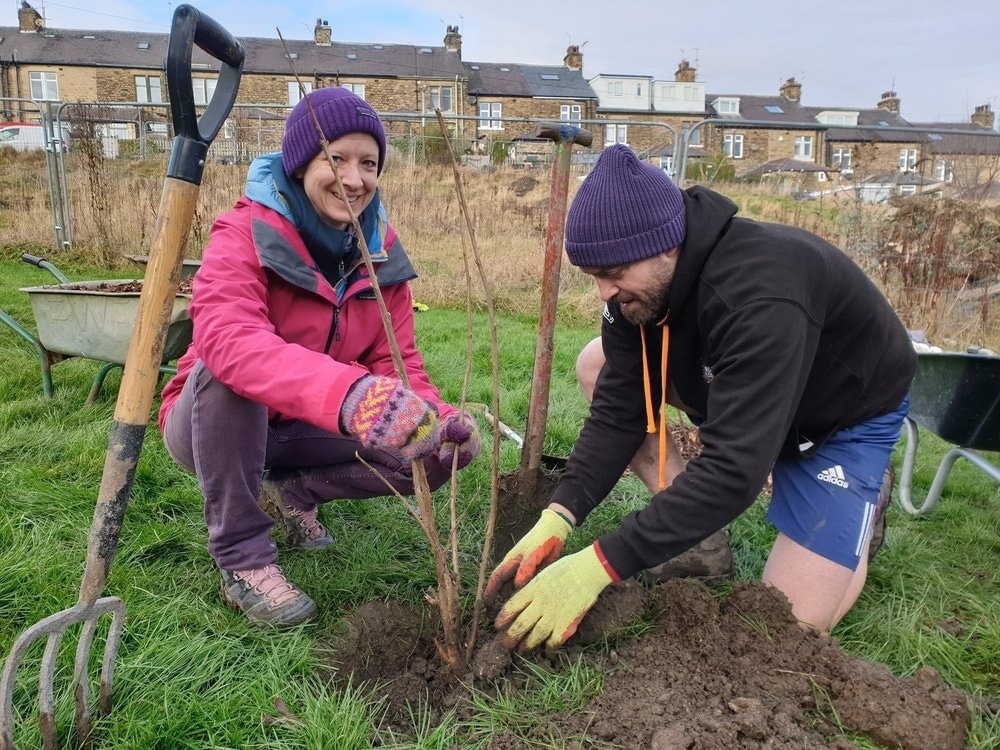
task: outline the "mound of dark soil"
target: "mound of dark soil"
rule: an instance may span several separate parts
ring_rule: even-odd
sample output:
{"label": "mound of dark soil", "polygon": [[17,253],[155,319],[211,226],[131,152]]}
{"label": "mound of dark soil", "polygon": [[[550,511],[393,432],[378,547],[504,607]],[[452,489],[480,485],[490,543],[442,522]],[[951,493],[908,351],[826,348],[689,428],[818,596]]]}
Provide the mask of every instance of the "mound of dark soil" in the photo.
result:
{"label": "mound of dark soil", "polygon": [[[729,596],[720,598],[700,582],[674,580],[650,590],[630,582],[609,588],[582,624],[567,653],[605,674],[603,689],[581,710],[559,712],[544,718],[544,728],[498,734],[491,745],[494,749],[529,747],[534,740],[569,748],[617,747],[662,750],[732,750],[740,748],[778,750],[847,749],[855,746],[842,738],[844,732],[863,734],[886,746],[908,750],[962,750],[968,727],[967,694],[944,685],[934,671],[927,668],[908,678],[897,677],[886,667],[843,654],[835,639],[802,631],[795,622],[786,599],[778,591],[758,583],[738,584]],[[432,615],[395,603],[366,604],[353,613],[347,633],[332,644],[331,680],[378,683],[387,709],[385,721],[397,732],[410,728],[411,707],[428,706],[435,721],[451,709],[464,719],[473,713],[469,690],[511,694],[532,689],[530,680],[487,627],[469,675],[459,681],[440,663],[433,640],[440,630]],[[642,615],[651,625],[636,637],[623,629]],[[534,654],[526,658],[557,670],[561,661]]]}

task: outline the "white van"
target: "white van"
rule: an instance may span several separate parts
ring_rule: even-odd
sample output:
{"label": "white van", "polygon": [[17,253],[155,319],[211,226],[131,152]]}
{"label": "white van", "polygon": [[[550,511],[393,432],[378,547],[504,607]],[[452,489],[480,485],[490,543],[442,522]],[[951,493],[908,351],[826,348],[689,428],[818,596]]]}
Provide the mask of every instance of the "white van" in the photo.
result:
{"label": "white van", "polygon": [[[9,147],[19,151],[51,150],[51,137],[47,135],[44,127],[37,123],[0,123],[0,148]],[[67,130],[63,128],[60,140],[62,152],[67,152],[69,148],[69,135]]]}

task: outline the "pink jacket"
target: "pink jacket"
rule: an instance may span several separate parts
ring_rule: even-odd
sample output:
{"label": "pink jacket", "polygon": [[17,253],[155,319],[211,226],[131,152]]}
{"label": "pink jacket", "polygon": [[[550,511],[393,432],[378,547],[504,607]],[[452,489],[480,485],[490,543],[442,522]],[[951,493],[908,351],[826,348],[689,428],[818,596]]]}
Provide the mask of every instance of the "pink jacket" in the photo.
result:
{"label": "pink jacket", "polygon": [[[338,305],[334,289],[317,268],[294,225],[279,213],[244,196],[233,209],[216,220],[194,283],[190,312],[193,322],[193,343],[178,362],[178,372],[164,387],[158,421],[161,431],[194,363],[201,358],[214,376],[238,394],[268,407],[270,417],[300,419],[331,432],[340,433],[339,414],[350,387],[367,373],[396,377],[391,352],[369,278],[363,266]],[[392,227],[387,227],[383,245],[389,257],[375,268],[384,300],[390,314],[411,390],[438,407],[442,417],[454,412],[455,408],[444,403],[428,376],[415,342],[412,297],[408,281],[415,275]]]}

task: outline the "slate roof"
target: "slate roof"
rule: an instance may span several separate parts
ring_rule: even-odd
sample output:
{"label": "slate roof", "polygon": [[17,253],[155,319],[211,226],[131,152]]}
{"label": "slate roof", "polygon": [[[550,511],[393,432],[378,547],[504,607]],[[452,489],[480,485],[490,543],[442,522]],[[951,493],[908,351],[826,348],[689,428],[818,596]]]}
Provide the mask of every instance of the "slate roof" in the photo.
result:
{"label": "slate roof", "polygon": [[[876,108],[872,109],[848,110],[858,112],[858,129],[830,127],[826,132],[827,142],[855,142],[916,143],[922,139],[918,133],[890,130],[886,128],[912,128],[912,125],[899,114],[883,109]],[[822,108],[811,108],[817,113],[824,111],[838,111]]]}
{"label": "slate roof", "polygon": [[472,94],[491,96],[520,97],[551,99],[596,100],[596,95],[580,70],[571,69],[564,66],[551,66],[508,63],[464,62],[464,71],[468,78],[468,91]]}
{"label": "slate roof", "polygon": [[[819,125],[810,109],[802,106],[799,102],[793,102],[781,96],[771,96],[732,94],[706,94],[706,103],[711,113],[720,121],[731,121],[737,124],[742,121],[752,121],[765,124],[756,127],[768,127],[770,123],[775,127],[794,129],[816,129]],[[719,98],[739,98],[740,114],[717,114],[710,104]]]}
{"label": "slate roof", "polygon": [[[131,68],[163,70],[169,36],[165,33],[47,28],[43,33],[20,33],[17,27],[0,27],[0,59],[20,62],[70,66]],[[458,54],[440,46],[334,42],[328,46],[319,46],[312,40],[286,40],[285,44],[299,75],[334,75],[379,78],[411,77],[434,78],[464,78],[466,73]],[[259,74],[291,75],[291,71],[281,40],[256,37],[238,37],[246,52],[244,72]],[[192,55],[192,66],[197,70],[218,70],[219,66],[216,60],[196,47]]]}
{"label": "slate roof", "polygon": [[754,177],[777,173],[800,173],[833,172],[839,171],[839,167],[825,167],[809,161],[797,160],[788,158],[770,161],[760,165],[742,174],[743,177]]}
{"label": "slate roof", "polygon": [[[972,155],[1000,155],[1000,132],[972,123],[913,123],[913,127],[925,129],[923,136],[930,153],[957,155],[961,154]],[[936,130],[953,131],[965,131],[965,134],[950,132],[932,132]]]}

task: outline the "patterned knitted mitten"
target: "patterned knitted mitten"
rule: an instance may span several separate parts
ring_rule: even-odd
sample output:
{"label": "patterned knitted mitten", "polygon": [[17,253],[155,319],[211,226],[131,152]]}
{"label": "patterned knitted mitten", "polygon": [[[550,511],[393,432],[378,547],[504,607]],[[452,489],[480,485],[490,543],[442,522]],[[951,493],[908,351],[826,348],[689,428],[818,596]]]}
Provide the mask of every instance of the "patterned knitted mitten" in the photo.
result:
{"label": "patterned knitted mitten", "polygon": [[365,446],[389,450],[398,450],[407,460],[416,460],[428,455],[438,448],[440,427],[437,412],[433,406],[403,386],[398,380],[389,377],[366,375],[352,387],[343,403],[340,418],[341,426],[344,431],[358,437]]}
{"label": "patterned knitted mitten", "polygon": [[457,469],[461,469],[468,465],[479,453],[481,445],[481,439],[477,424],[474,418],[468,413],[455,413],[442,420],[441,431],[441,443],[439,451],[439,457],[444,467],[448,469],[452,468],[454,455],[457,449],[458,455]]}

